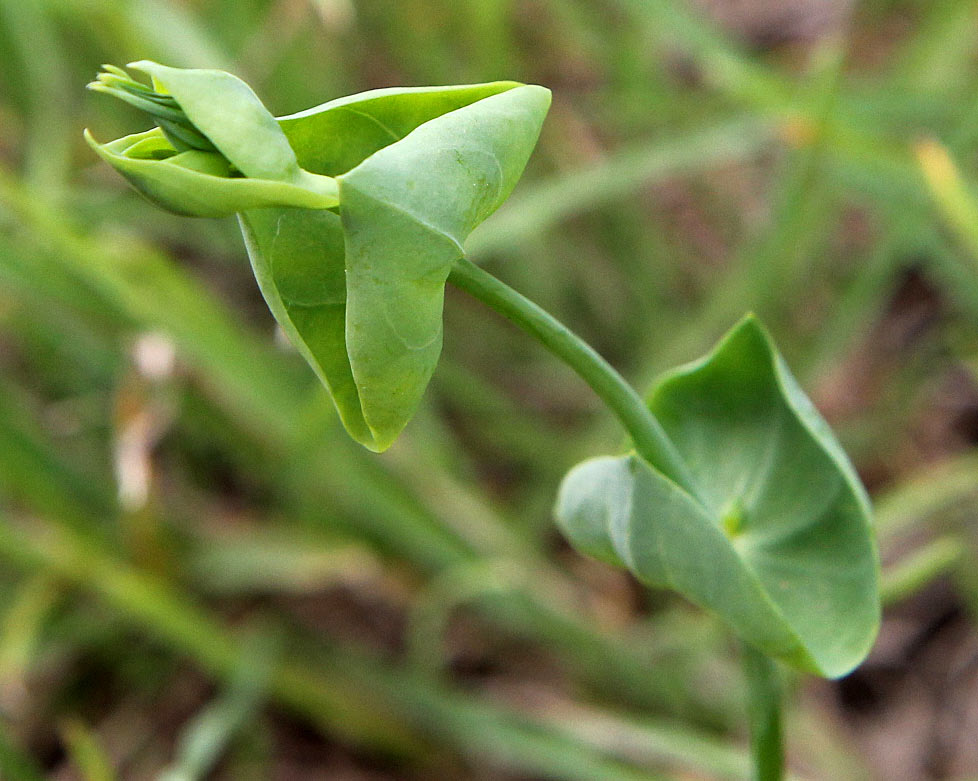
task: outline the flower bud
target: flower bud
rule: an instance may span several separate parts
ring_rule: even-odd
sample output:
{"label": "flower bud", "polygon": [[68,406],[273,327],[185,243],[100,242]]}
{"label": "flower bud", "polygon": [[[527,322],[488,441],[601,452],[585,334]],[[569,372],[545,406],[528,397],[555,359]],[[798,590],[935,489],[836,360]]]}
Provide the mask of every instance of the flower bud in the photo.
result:
{"label": "flower bud", "polygon": [[219,217],[261,207],[290,206],[314,209],[334,208],[338,201],[335,180],[300,169],[293,149],[276,121],[245,82],[223,71],[172,68],[145,60],[128,65],[132,69],[151,75],[152,87],[133,80],[124,70],[109,65],[88,88],[110,94],[150,114],[158,128],[99,145],[87,130],[84,135],[94,150],[151,201],[169,211],[188,216]]}

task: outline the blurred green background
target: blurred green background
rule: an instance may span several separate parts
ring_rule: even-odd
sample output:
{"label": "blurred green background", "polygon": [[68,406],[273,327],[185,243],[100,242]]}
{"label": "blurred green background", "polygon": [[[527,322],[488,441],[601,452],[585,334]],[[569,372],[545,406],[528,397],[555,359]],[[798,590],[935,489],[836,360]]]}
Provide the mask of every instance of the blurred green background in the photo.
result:
{"label": "blurred green background", "polygon": [[821,779],[941,779],[978,777],[978,380],[978,4],[972,0],[696,0],[45,0],[0,0],[0,773],[3,779],[490,779],[747,779],[744,699],[735,644],[715,621],[669,595],[645,592],[624,574],[574,555],[554,533],[549,510],[561,474],[579,459],[619,447],[622,433],[575,376],[497,317],[456,291],[447,300],[445,353],[421,412],[392,450],[378,457],[349,442],[316,378],[279,335],[256,289],[234,221],[188,220],[163,213],[140,199],[82,143],[84,126],[104,141],[149,126],[133,109],[83,89],[101,64],[151,58],[171,65],[227,68],[248,81],[274,113],[287,114],[364,88],[516,79],[552,87],[555,101],[537,152],[513,198],[471,238],[471,256],[574,327],[641,388],[663,369],[698,356],[747,309],[764,318],[805,388],[839,433],[877,502],[888,617],[870,661],[842,683],[787,676],[789,765],[799,778]]}

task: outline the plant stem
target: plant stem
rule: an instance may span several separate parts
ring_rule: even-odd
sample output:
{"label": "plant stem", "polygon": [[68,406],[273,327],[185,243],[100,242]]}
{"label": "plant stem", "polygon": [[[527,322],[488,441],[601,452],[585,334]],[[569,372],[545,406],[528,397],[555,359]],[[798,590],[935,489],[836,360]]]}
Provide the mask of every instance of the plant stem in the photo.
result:
{"label": "plant stem", "polygon": [[751,753],[753,761],[755,781],[782,781],[784,764],[782,738],[780,684],[775,663],[771,658],[749,645],[743,644],[743,661],[748,690],[748,705],[751,740]]}
{"label": "plant stem", "polygon": [[593,390],[617,417],[632,439],[636,452],[662,473],[695,497],[697,493],[692,476],[659,422],[636,392],[613,367],[590,346],[547,312],[484,270],[463,257],[456,262],[449,277],[450,281],[505,317],[532,336],[575,371]]}

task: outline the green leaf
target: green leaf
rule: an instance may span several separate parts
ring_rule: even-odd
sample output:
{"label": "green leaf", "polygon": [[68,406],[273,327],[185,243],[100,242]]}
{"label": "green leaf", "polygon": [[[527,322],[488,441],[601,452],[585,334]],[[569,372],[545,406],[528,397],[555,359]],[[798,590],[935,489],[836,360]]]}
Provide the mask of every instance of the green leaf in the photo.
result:
{"label": "green leaf", "polygon": [[444,284],[468,234],[506,199],[524,169],[549,106],[549,90],[507,82],[451,87],[386,89],[345,97],[276,121],[242,80],[221,71],[171,68],[144,60],[129,66],[152,76],[153,87],[136,82],[123,70],[109,65],[89,87],[115,96],[149,113],[160,127],[102,145],[85,135],[95,151],[152,201],[177,214],[214,217],[238,213],[256,278],[274,316],[330,391],[345,427],[356,440],[377,451],[389,446],[413,414],[437,362],[441,349]]}
{"label": "green leaf", "polygon": [[229,73],[219,70],[174,68],[145,60],[132,63],[127,67],[150,75],[157,90],[172,96],[194,127],[210,140],[237,169],[250,178],[286,181],[300,179],[301,171],[296,156],[276,120],[246,83]]}
{"label": "green leaf", "polygon": [[201,152],[176,153],[160,129],[156,129],[128,136],[105,144],[98,144],[86,130],[85,138],[98,155],[126,178],[132,186],[157,205],[177,214],[200,217],[225,217],[247,209],[286,205],[315,209],[334,207],[337,198],[288,182],[238,177],[230,178],[228,163],[220,154]]}
{"label": "green leaf", "polygon": [[626,567],[645,584],[671,588],[722,618],[742,638],[760,650],[797,667],[831,678],[846,674],[868,654],[879,626],[879,561],[871,525],[871,511],[864,489],[833,434],[794,380],[764,329],[750,316],[735,327],[706,358],[667,374],[655,387],[648,402],[687,465],[696,482],[696,495],[688,494],[636,455],[596,458],[575,466],[562,483],[556,506],[557,521],[574,546],[603,561]]}
{"label": "green leaf", "polygon": [[173,68],[142,60],[128,67],[151,75],[153,88],[134,81],[122,70],[108,65],[89,88],[116,96],[148,112],[160,126],[155,130],[131,135],[103,145],[96,142],[86,129],[85,138],[95,151],[151,201],[172,212],[188,216],[221,217],[253,208],[283,206],[317,209],[334,208],[337,204],[336,184],[331,178],[315,175],[300,168],[295,153],[277,121],[243,81],[223,71]]}
{"label": "green leaf", "polygon": [[472,86],[374,91],[338,100],[279,121],[304,170],[337,178],[340,196],[339,214],[292,209],[260,209],[242,214],[242,227],[256,276],[272,312],[330,390],[346,428],[354,438],[375,451],[387,448],[414,413],[438,359],[441,347],[444,283],[468,233],[503,202],[517,181],[534,146],[549,103],[550,92],[541,87],[501,82]]}

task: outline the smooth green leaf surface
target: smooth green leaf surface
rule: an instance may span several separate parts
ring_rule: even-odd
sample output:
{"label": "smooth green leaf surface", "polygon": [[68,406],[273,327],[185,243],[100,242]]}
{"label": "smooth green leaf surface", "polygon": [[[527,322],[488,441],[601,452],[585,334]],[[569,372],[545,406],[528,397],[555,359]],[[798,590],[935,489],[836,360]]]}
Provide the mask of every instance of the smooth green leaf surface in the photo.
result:
{"label": "smooth green leaf surface", "polygon": [[85,134],[95,151],[152,201],[177,214],[215,217],[238,213],[256,278],[274,316],[329,389],[345,427],[356,440],[376,451],[388,447],[415,411],[441,352],[444,282],[469,233],[504,201],[521,175],[551,101],[548,89],[508,82],[452,87],[386,89],[345,97],[276,121],[244,82],[222,71],[170,68],[145,60],[128,66],[152,76],[153,88],[135,81],[123,70],[109,65],[89,87],[123,99],[153,116],[159,128],[101,145]]}
{"label": "smooth green leaf surface", "polygon": [[240,218],[255,273],[271,310],[332,393],[347,431],[360,442],[376,451],[388,447],[413,414],[437,362],[442,340],[442,308],[445,280],[470,231],[500,205],[515,185],[533,148],[550,101],[548,89],[502,82],[483,85],[374,91],[338,100],[279,121],[304,170],[337,178],[340,195],[339,213],[291,209],[252,209]]}
{"label": "smooth green leaf surface", "polygon": [[232,164],[247,177],[274,180],[289,180],[300,177],[300,169],[296,156],[275,119],[245,82],[225,71],[208,69],[183,69],[169,67],[147,60],[129,64],[133,69],[150,75],[157,90],[172,96],[196,128],[213,143]]}
{"label": "smooth green leaf surface", "polygon": [[228,73],[216,70],[171,68],[149,61],[132,62],[129,67],[152,76],[153,89],[134,81],[123,70],[109,66],[89,88],[115,95],[151,113],[159,128],[125,137],[106,144],[98,144],[87,130],[84,136],[93,149],[151,201],[168,210],[185,216],[222,217],[253,208],[284,206],[321,209],[337,206],[336,184],[331,178],[314,175],[300,168],[296,155],[279,125],[246,83]]}
{"label": "smooth green leaf surface", "polygon": [[120,173],[140,192],[157,205],[177,214],[200,217],[225,217],[247,209],[287,205],[312,209],[328,208],[335,205],[336,198],[289,182],[229,176],[228,162],[219,154],[193,151],[175,153],[160,129],[156,129],[127,136],[105,144],[98,144],[86,130],[85,138],[97,154]]}
{"label": "smooth green leaf surface", "polygon": [[750,316],[733,329],[706,358],[667,374],[654,388],[648,402],[696,479],[696,496],[685,492],[636,455],[590,459],[572,469],[561,486],[556,511],[559,524],[575,547],[601,560],[626,567],[646,584],[671,588],[723,618],[742,638],[762,651],[795,666],[828,677],[842,676],[864,659],[875,637],[879,622],[879,562],[871,527],[869,502],[856,474],[828,427],[796,383],[762,327]]}

